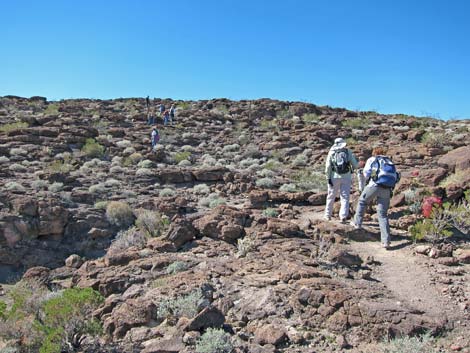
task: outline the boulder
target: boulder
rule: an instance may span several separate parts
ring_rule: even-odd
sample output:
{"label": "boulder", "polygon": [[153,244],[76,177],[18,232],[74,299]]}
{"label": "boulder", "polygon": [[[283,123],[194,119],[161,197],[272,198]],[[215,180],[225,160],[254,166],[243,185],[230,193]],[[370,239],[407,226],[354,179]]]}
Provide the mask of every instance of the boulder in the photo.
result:
{"label": "boulder", "polygon": [[451,151],[439,158],[438,163],[439,164],[444,166],[451,170],[451,171],[466,170],[470,168],[470,146],[462,146]]}
{"label": "boulder", "polygon": [[179,219],[170,224],[170,228],[167,233],[165,237],[168,240],[173,243],[176,249],[180,249],[183,245],[192,240],[197,236],[198,232],[196,228],[192,224],[192,223],[184,219]]}
{"label": "boulder", "polygon": [[254,342],[263,345],[270,344],[275,346],[279,345],[287,340],[287,335],[285,331],[282,327],[270,324],[268,324],[257,329],[254,334]]}
{"label": "boulder", "polygon": [[204,309],[195,317],[191,319],[188,323],[185,328],[186,331],[199,331],[204,330],[210,327],[218,328],[222,326],[225,321],[225,317],[222,312],[218,309],[212,306]]}
{"label": "boulder", "polygon": [[268,230],[279,235],[281,235],[287,237],[295,237],[303,234],[300,230],[299,226],[296,224],[292,222],[280,219],[270,218],[269,218],[267,222],[267,230]]}
{"label": "boulder", "polygon": [[194,227],[198,230],[201,235],[224,240],[228,242],[233,242],[245,235],[244,227],[247,226],[250,218],[249,214],[236,208],[224,205],[222,205],[217,207],[210,213],[198,219],[193,222]]}
{"label": "boulder", "polygon": [[65,266],[72,268],[78,268],[82,265],[84,261],[83,260],[79,255],[73,254],[74,255],[70,255],[65,261]]}

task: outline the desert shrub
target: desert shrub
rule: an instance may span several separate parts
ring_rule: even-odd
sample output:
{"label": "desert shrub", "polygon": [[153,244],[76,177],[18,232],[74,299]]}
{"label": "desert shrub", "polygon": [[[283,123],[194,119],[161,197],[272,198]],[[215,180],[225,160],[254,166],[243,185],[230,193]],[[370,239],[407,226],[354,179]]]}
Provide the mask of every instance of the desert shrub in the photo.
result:
{"label": "desert shrub", "polygon": [[327,182],[323,173],[314,171],[311,172],[307,170],[302,170],[292,175],[292,178],[299,189],[304,191],[308,191],[321,192],[326,191],[327,187]]}
{"label": "desert shrub", "polygon": [[453,205],[446,205],[446,211],[450,218],[452,225],[461,232],[466,235],[470,235],[470,191],[467,191],[464,198],[458,203]]}
{"label": "desert shrub", "polygon": [[150,160],[146,159],[147,160],[143,160],[138,163],[138,167],[141,168],[146,168],[148,169],[153,167],[155,163]]}
{"label": "desert shrub", "polygon": [[125,169],[120,166],[114,165],[116,166],[112,166],[109,171],[110,171],[111,174],[123,174],[125,171]]}
{"label": "desert shrub", "polygon": [[13,148],[11,149],[10,150],[10,155],[13,156],[25,155],[29,153],[24,149],[22,148]]}
{"label": "desert shrub", "polygon": [[445,209],[439,208],[434,208],[431,214],[430,218],[419,221],[417,223],[410,227],[410,231],[411,237],[415,240],[424,240],[432,242],[433,244],[443,240],[451,236],[452,234],[450,227],[450,218],[448,214]]}
{"label": "desert shrub", "polygon": [[27,171],[27,168],[21,164],[15,163],[11,165],[10,165],[8,169],[13,172],[18,172],[23,173]]}
{"label": "desert shrub", "polygon": [[124,149],[132,146],[132,145],[131,141],[127,140],[121,140],[116,142],[116,146],[120,148],[124,148]]}
{"label": "desert shrub", "polygon": [[54,192],[54,193],[62,191],[64,186],[63,183],[57,182],[52,183],[54,184],[49,185],[48,189],[50,192]]}
{"label": "desert shrub", "polygon": [[290,183],[286,184],[283,184],[279,189],[280,191],[285,192],[295,192],[297,191],[297,187],[296,184]]}
{"label": "desert shrub", "polygon": [[249,236],[245,236],[245,237],[237,239],[237,256],[240,257],[245,257],[247,254],[255,249],[255,242],[253,237]]}
{"label": "desert shrub", "polygon": [[351,128],[362,129],[369,127],[371,124],[370,118],[349,118],[345,120],[342,121],[342,126],[345,127]]}
{"label": "desert shrub", "polygon": [[278,124],[277,120],[273,119],[262,119],[260,122],[260,127],[263,129],[274,129],[278,128]]}
{"label": "desert shrub", "polygon": [[89,157],[96,158],[101,158],[104,154],[104,146],[101,145],[92,138],[87,138],[85,144],[82,148],[82,152]]}
{"label": "desert shrub", "polygon": [[178,163],[184,160],[189,160],[187,159],[191,156],[191,152],[187,151],[181,151],[183,152],[179,152],[175,153],[174,157],[173,157],[176,163]]}
{"label": "desert shrub", "polygon": [[300,154],[296,156],[292,163],[295,166],[306,166],[308,162],[308,158],[304,154]]}
{"label": "desert shrub", "polygon": [[419,190],[412,188],[408,189],[404,192],[405,203],[409,206],[408,207],[409,211],[414,214],[419,214],[421,213],[421,209],[422,201],[423,197]]}
{"label": "desert shrub", "polygon": [[243,133],[238,136],[238,140],[239,144],[243,145],[247,144],[250,140],[249,136],[247,134]]}
{"label": "desert shrub", "polygon": [[263,178],[256,180],[256,184],[258,187],[267,188],[271,188],[274,186],[274,182],[272,178],[266,178],[268,177],[264,178]]}
{"label": "desert shrub", "polygon": [[200,199],[198,203],[199,207],[206,207],[213,208],[219,205],[224,204],[226,203],[225,199],[221,197],[216,193],[212,193],[205,197]]}
{"label": "desert shrub", "polygon": [[235,152],[239,150],[240,149],[240,145],[238,144],[232,144],[228,145],[225,145],[222,150],[223,152],[224,153]]}
{"label": "desert shrub", "polygon": [[174,189],[170,188],[164,188],[159,192],[159,196],[162,197],[172,197],[176,195],[176,191]]}
{"label": "desert shrub", "polygon": [[433,343],[433,338],[428,334],[422,336],[414,337],[405,336],[388,340],[379,345],[379,353],[440,353],[439,349],[432,347]]}
{"label": "desert shrub", "polygon": [[466,178],[467,176],[467,172],[462,170],[459,170],[454,173],[449,175],[442,181],[441,180],[440,186],[445,188],[451,185],[458,185],[462,183]]}
{"label": "desert shrub", "polygon": [[427,132],[421,137],[420,142],[423,143],[426,147],[430,147],[439,148],[443,146],[443,142],[447,140],[445,134],[441,133],[429,132]]}
{"label": "desert shrub", "polygon": [[263,168],[270,170],[276,171],[280,171],[283,167],[284,166],[282,163],[275,159],[270,159],[264,164]]}
{"label": "desert shrub", "polygon": [[160,302],[158,306],[157,313],[158,317],[162,319],[168,317],[172,317],[179,318],[181,317],[192,318],[197,315],[201,308],[204,301],[201,289],[198,289],[191,292],[181,296],[174,298],[170,298],[164,299]]}
{"label": "desert shrub", "polygon": [[136,172],[136,176],[141,177],[149,177],[154,176],[155,172],[151,170],[146,168],[138,168]]}
{"label": "desert shrub", "polygon": [[143,248],[146,245],[148,238],[145,234],[136,227],[132,227],[125,230],[119,231],[115,238],[112,242],[108,250],[109,253],[118,253],[131,247]]}
{"label": "desert shrub", "polygon": [[230,335],[221,329],[209,328],[207,330],[196,343],[196,353],[231,353],[233,350],[233,345],[231,341]]}
{"label": "desert shrub", "polygon": [[192,165],[192,163],[190,161],[185,159],[185,160],[180,161],[178,164],[178,166],[183,167],[187,167]]}
{"label": "desert shrub", "polygon": [[182,147],[181,145],[181,150],[187,152],[192,152],[194,151],[194,147],[190,145],[183,145]]}
{"label": "desert shrub", "polygon": [[40,180],[33,180],[35,181],[31,182],[31,186],[34,190],[38,191],[41,190],[45,190],[48,188],[49,184],[47,181],[38,179]]}
{"label": "desert shrub", "polygon": [[106,217],[109,222],[114,225],[121,227],[127,227],[131,225],[134,221],[134,215],[132,210],[130,206],[126,202],[118,201],[111,201],[107,204],[106,211]]}
{"label": "desert shrub", "polygon": [[106,209],[108,202],[109,201],[97,201],[96,203],[95,201],[94,208],[99,209]]}
{"label": "desert shrub", "polygon": [[278,212],[275,208],[265,208],[267,209],[263,210],[263,215],[267,217],[277,217],[279,213]]}
{"label": "desert shrub", "polygon": [[307,124],[312,124],[316,123],[320,121],[320,119],[318,115],[313,113],[307,113],[302,116],[302,120]]}
{"label": "desert shrub", "polygon": [[210,201],[209,206],[211,209],[216,207],[220,205],[224,205],[226,204],[226,200],[223,198],[219,197],[219,198],[214,199]]}
{"label": "desert shrub", "polygon": [[195,194],[202,195],[208,194],[210,193],[210,189],[208,185],[206,184],[197,184],[199,185],[195,185],[192,190]]}
{"label": "desert shrub", "polygon": [[55,115],[59,113],[59,105],[56,103],[50,103],[49,105],[48,103],[46,110],[45,108],[44,114],[49,115]]}
{"label": "desert shrub", "polygon": [[4,156],[0,156],[0,164],[5,164],[11,161],[10,160],[8,157]]}
{"label": "desert shrub", "polygon": [[166,273],[171,275],[172,274],[173,274],[187,270],[189,267],[189,265],[185,262],[180,261],[176,261],[172,263],[166,268]]}
{"label": "desert shrub", "polygon": [[105,193],[108,191],[103,183],[99,183],[97,184],[91,185],[88,190],[91,194],[100,194]]}
{"label": "desert shrub", "polygon": [[73,166],[70,164],[64,161],[60,160],[56,160],[52,162],[45,168],[50,172],[55,173],[67,173],[73,170]]}
{"label": "desert shrub", "polygon": [[0,316],[0,336],[8,340],[16,341],[18,352],[60,353],[65,350],[69,351],[74,337],[84,335],[95,335],[101,333],[101,325],[90,315],[105,299],[97,292],[90,288],[83,289],[71,288],[56,292],[51,292],[44,286],[32,281],[21,281],[14,286],[9,294],[11,304],[9,308],[3,306],[3,312]]}
{"label": "desert shrub", "polygon": [[163,215],[158,212],[149,210],[142,209],[137,211],[137,218],[135,223],[137,228],[145,234],[151,237],[158,237],[165,233],[170,223],[169,218]]}
{"label": "desert shrub", "polygon": [[10,182],[8,182],[4,184],[5,189],[12,191],[24,192],[26,190],[24,186],[16,182],[12,181]]}
{"label": "desert shrub", "polygon": [[28,123],[24,122],[16,122],[12,123],[9,123],[0,125],[0,132],[6,132],[6,133],[11,131],[28,127]]}
{"label": "desert shrub", "polygon": [[130,162],[131,166],[132,165],[138,164],[141,161],[143,157],[141,153],[135,152],[131,154],[126,158],[127,163],[128,162]]}
{"label": "desert shrub", "polygon": [[261,177],[265,177],[270,178],[275,177],[277,173],[269,169],[264,168],[257,172],[257,175]]}
{"label": "desert shrub", "polygon": [[104,182],[104,186],[108,187],[109,188],[115,187],[119,187],[121,186],[121,182],[115,179],[111,178],[109,178]]}

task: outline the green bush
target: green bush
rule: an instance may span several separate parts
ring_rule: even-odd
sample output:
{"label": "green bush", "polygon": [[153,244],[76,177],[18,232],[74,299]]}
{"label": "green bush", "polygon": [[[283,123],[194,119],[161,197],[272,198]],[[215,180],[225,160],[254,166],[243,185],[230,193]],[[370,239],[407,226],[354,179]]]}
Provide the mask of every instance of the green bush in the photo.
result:
{"label": "green bush", "polygon": [[366,128],[370,126],[371,122],[368,118],[349,118],[347,119],[342,121],[342,126],[345,127],[351,128],[360,129]]}
{"label": "green bush", "polygon": [[137,218],[135,223],[138,229],[143,232],[150,237],[158,237],[164,234],[168,227],[170,223],[168,217],[164,216],[158,212],[147,210],[139,210],[137,213]]}
{"label": "green bush", "polygon": [[179,152],[175,153],[174,158],[174,160],[178,163],[184,160],[189,160],[187,159],[191,156],[191,152],[187,151],[182,151],[184,152]]}
{"label": "green bush", "polygon": [[88,157],[97,158],[101,158],[104,154],[104,146],[101,145],[92,138],[87,138],[85,144],[82,148],[82,152],[86,154]]}
{"label": "green bush", "polygon": [[233,345],[231,341],[230,335],[223,331],[222,329],[208,328],[207,330],[196,343],[196,353],[229,353],[233,351]]}
{"label": "green bush", "polygon": [[429,219],[425,219],[417,222],[417,223],[410,227],[410,231],[411,237],[415,240],[424,240],[432,242],[433,244],[443,240],[451,236],[452,232],[450,229],[450,218],[446,210],[441,208],[434,208]]}
{"label": "green bush", "polygon": [[320,121],[320,119],[318,115],[313,113],[307,113],[302,116],[302,120],[307,124],[311,124],[316,123]]}
{"label": "green bush", "polygon": [[421,137],[420,142],[423,143],[425,146],[430,147],[439,148],[443,147],[443,143],[448,140],[448,139],[444,133],[427,132]]}
{"label": "green bush", "polygon": [[74,337],[87,334],[94,335],[101,333],[101,325],[91,317],[91,314],[105,299],[97,292],[90,288],[83,289],[73,288],[57,292],[50,292],[45,286],[35,282],[27,282],[21,281],[14,286],[8,295],[11,303],[9,308],[5,305],[0,305],[0,336],[6,340],[17,342],[14,348],[21,352],[60,353],[70,348]]}
{"label": "green bush", "polygon": [[28,123],[24,122],[16,122],[14,123],[10,123],[4,124],[0,126],[0,132],[8,132],[19,129],[26,128],[29,126]]}
{"label": "green bush", "polygon": [[327,182],[323,173],[314,171],[304,170],[300,170],[291,176],[291,178],[299,190],[306,191],[322,192],[327,190]]}
{"label": "green bush", "polygon": [[59,113],[59,105],[56,103],[49,103],[47,107],[44,112],[47,115],[55,115]]}
{"label": "green bush", "polygon": [[453,205],[446,205],[446,211],[450,218],[452,225],[461,232],[466,235],[470,235],[470,190],[465,193],[465,197],[458,203]]}
{"label": "green bush", "polygon": [[127,227],[131,225],[134,221],[134,215],[132,210],[130,206],[126,202],[118,201],[109,201],[106,207],[106,216],[108,221],[112,224],[121,227]]}

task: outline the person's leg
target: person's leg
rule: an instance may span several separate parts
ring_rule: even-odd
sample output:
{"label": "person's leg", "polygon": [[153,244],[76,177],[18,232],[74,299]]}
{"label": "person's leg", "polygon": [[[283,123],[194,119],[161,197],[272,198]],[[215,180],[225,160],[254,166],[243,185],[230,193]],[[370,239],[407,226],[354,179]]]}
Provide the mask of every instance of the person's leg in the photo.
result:
{"label": "person's leg", "polygon": [[387,214],[390,202],[391,194],[391,190],[387,188],[379,188],[377,195],[377,211],[379,224],[381,235],[381,242],[384,247],[388,247],[390,243],[390,229]]}
{"label": "person's leg", "polygon": [[360,196],[357,204],[356,211],[354,219],[354,223],[358,226],[362,226],[363,218],[367,205],[376,195],[378,191],[378,187],[376,186],[366,186]]}
{"label": "person's leg", "polygon": [[340,180],[338,179],[333,179],[335,178],[331,179],[333,185],[328,184],[328,191],[324,216],[325,218],[330,219],[332,214],[334,202],[339,190],[340,186]]}
{"label": "person's leg", "polygon": [[347,218],[349,214],[349,202],[350,198],[351,182],[351,178],[342,178],[340,183],[340,196],[341,206],[340,210],[339,215],[341,221],[345,221]]}

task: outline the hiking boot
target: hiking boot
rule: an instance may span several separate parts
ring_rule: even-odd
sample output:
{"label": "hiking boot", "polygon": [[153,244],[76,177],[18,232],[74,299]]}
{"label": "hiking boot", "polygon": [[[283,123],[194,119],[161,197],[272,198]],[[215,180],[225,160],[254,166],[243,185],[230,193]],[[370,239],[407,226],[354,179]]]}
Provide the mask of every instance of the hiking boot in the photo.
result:
{"label": "hiking boot", "polygon": [[357,230],[362,229],[362,226],[355,223],[354,220],[351,220],[350,225],[352,226]]}
{"label": "hiking boot", "polygon": [[340,223],[344,224],[348,223],[347,222],[346,218],[340,218]]}
{"label": "hiking boot", "polygon": [[390,250],[390,243],[384,243],[386,244],[382,244],[382,247],[386,250]]}
{"label": "hiking boot", "polygon": [[325,215],[323,218],[323,220],[328,221],[332,220],[331,219],[331,216],[329,216]]}

